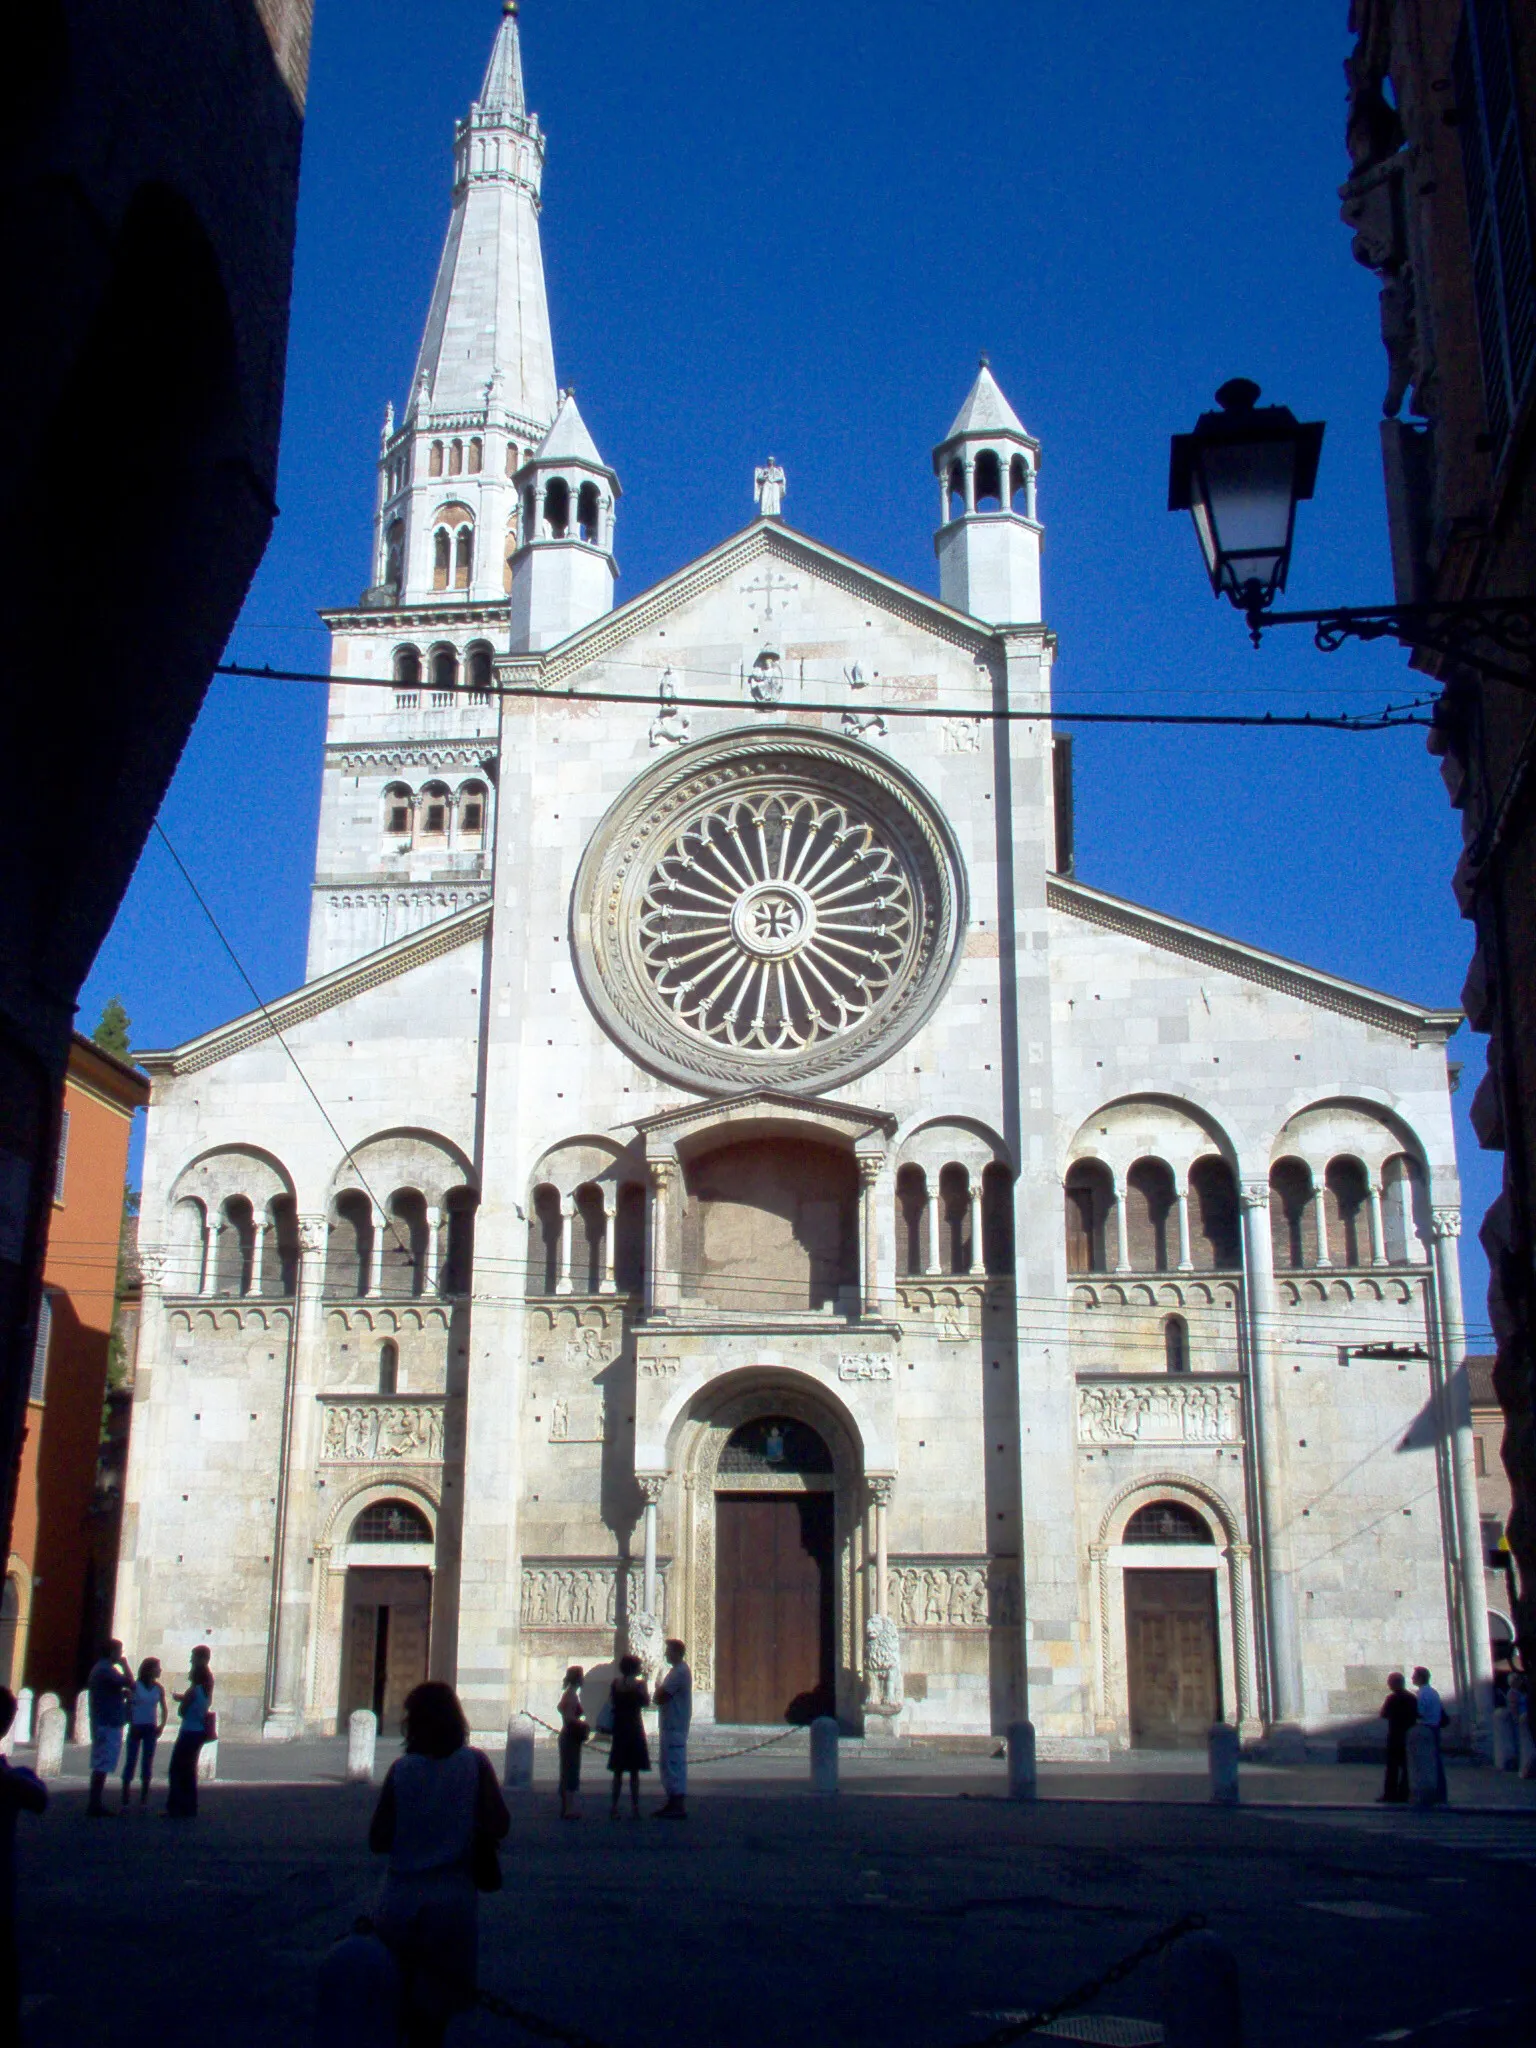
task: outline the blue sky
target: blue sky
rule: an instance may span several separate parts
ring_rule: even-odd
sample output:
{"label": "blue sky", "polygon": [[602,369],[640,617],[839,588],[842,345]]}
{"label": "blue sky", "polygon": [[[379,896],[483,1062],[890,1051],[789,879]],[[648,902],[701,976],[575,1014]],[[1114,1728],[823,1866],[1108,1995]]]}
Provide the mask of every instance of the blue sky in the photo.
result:
{"label": "blue sky", "polygon": [[[1399,649],[1351,647],[1325,658],[1295,629],[1252,651],[1235,614],[1209,596],[1187,520],[1164,511],[1168,441],[1237,373],[1327,427],[1316,501],[1302,511],[1289,601],[1299,606],[1390,597],[1376,426],[1385,377],[1373,280],[1353,263],[1340,222],[1345,0],[1227,9],[1191,0],[944,0],[524,0],[527,88],[550,136],[543,229],[558,370],[622,481],[619,597],[631,596],[751,518],[751,469],[771,449],[787,469],[789,522],[917,586],[935,589],[931,458],[986,348],[1005,391],[1044,447],[1045,612],[1059,636],[1058,703],[1080,709],[1374,709],[1421,693]],[[384,400],[403,401],[448,211],[452,123],[476,92],[499,13],[495,0],[323,0],[316,10],[276,533],[229,649],[232,660],[324,668],[316,607],[353,601],[367,580],[374,463]],[[1078,728],[1078,871],[1088,881],[1372,985],[1440,1006],[1457,1003],[1470,942],[1449,890],[1459,830],[1419,731],[1367,737]],[[324,715],[319,687],[216,681],[166,802],[162,819],[264,997],[301,981]],[[244,986],[153,839],[81,1001],[84,1026],[119,992],[139,1046],[169,1045],[250,1006]],[[1465,1122],[1483,1048],[1465,1029],[1451,1050],[1467,1067],[1457,1101],[1467,1227],[1462,1250],[1471,1324],[1486,1320],[1475,1226],[1498,1181]]]}

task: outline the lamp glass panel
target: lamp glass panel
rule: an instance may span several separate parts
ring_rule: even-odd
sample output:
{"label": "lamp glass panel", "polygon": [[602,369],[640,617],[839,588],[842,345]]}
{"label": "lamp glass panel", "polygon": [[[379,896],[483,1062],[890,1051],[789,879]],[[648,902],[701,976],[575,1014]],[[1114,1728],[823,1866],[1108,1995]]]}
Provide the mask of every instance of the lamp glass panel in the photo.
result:
{"label": "lamp glass panel", "polygon": [[1203,452],[1203,495],[1215,538],[1220,587],[1236,594],[1254,580],[1268,593],[1283,584],[1290,544],[1294,504],[1295,446],[1291,440],[1268,440],[1207,445]]}

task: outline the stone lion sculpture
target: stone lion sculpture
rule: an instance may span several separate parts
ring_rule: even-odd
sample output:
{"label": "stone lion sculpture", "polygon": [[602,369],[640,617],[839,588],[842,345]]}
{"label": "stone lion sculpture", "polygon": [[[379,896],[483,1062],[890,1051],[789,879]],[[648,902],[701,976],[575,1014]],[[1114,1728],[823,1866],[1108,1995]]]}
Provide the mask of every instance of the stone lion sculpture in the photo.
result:
{"label": "stone lion sculpture", "polygon": [[656,1615],[645,1610],[639,1610],[630,1617],[627,1630],[630,1653],[638,1658],[647,1679],[659,1668],[663,1660],[665,1648],[665,1633],[661,1622]]}
{"label": "stone lion sculpture", "polygon": [[866,1623],[866,1668],[868,1683],[868,1703],[875,1706],[898,1707],[902,1704],[902,1678],[899,1632],[895,1623],[888,1615],[870,1615]]}

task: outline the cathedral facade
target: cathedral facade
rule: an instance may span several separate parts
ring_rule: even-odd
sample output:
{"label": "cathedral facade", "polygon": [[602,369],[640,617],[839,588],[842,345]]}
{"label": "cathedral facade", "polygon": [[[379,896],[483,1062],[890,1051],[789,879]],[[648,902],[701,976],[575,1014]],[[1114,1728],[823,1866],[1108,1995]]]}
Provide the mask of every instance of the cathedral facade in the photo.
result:
{"label": "cathedral facade", "polygon": [[384,424],[370,587],[337,612],[307,979],[295,993],[167,1052],[143,1056],[154,1083],[141,1222],[145,1294],[116,1626],[136,1655],[213,1644],[225,1727],[278,1736],[334,1729],[359,1705],[391,1716],[427,1673],[453,1681],[482,1734],[553,1701],[563,1668],[686,1638],[703,1719],[755,1726],[827,1712],[867,1738],[991,1733],[1028,1714],[1048,1755],[1200,1740],[1211,1721],[1335,1730],[1374,1716],[1388,1668],[1425,1661],[1471,1718],[1490,1665],[1457,1274],[1458,1192],[1444,1044],[1460,1022],[1101,892],[1072,872],[1069,764],[1050,727],[1053,638],[1041,617],[1039,451],[984,363],[936,457],[938,598],[905,586],[793,529],[771,456],[747,527],[615,609],[617,480],[556,377],[538,242],[545,138],[525,102],[515,0],[507,0],[481,93],[456,131],[451,222],[408,403]]}

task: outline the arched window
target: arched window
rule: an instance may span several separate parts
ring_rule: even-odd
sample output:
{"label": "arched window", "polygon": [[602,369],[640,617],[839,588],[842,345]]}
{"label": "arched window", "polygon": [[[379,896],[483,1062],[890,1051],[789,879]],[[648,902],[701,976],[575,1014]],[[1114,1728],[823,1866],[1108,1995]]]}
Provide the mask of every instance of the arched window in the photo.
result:
{"label": "arched window", "polygon": [[1235,1181],[1230,1166],[1221,1158],[1207,1157],[1194,1162],[1189,1175],[1190,1245],[1192,1264],[1198,1270],[1236,1271],[1241,1267],[1240,1215]]}
{"label": "arched window", "polygon": [[464,1185],[448,1190],[444,1206],[443,1247],[439,1265],[439,1293],[454,1297],[469,1295],[472,1287],[475,1214],[479,1199],[474,1190]]}
{"label": "arched window", "polygon": [[439,528],[434,532],[433,547],[433,589],[440,591],[449,588],[452,569],[452,545],[447,529]]}
{"label": "arched window", "polygon": [[952,1274],[965,1274],[973,1269],[972,1227],[969,1176],[964,1166],[951,1162],[942,1168],[939,1177],[942,1270]]}
{"label": "arched window", "polygon": [[508,477],[514,477],[521,464],[519,448],[515,442],[509,441],[506,448],[505,461],[505,472]]}
{"label": "arched window", "polygon": [[417,843],[422,845],[447,843],[452,797],[444,784],[433,782],[424,786],[418,800],[417,825]]}
{"label": "arched window", "polygon": [[538,496],[536,487],[530,486],[524,492],[523,517],[523,539],[530,542],[539,533]]}
{"label": "arched window", "polygon": [[1176,1253],[1174,1213],[1176,1208],[1176,1190],[1171,1168],[1161,1159],[1148,1158],[1135,1161],[1127,1176],[1127,1202],[1126,1229],[1128,1263],[1132,1271],[1167,1272],[1173,1265]]}
{"label": "arched window", "polygon": [[444,447],[442,441],[434,441],[431,445],[429,455],[429,476],[438,477],[443,474],[444,462]]}
{"label": "arched window", "polygon": [[384,1340],[379,1347],[378,1372],[378,1392],[382,1395],[394,1395],[398,1392],[399,1366],[399,1346],[394,1340]]}
{"label": "arched window", "polygon": [[1102,1161],[1088,1160],[1073,1163],[1066,1176],[1065,1199],[1067,1265],[1070,1273],[1101,1273],[1109,1270],[1108,1234],[1114,1199],[1113,1183],[1109,1168]]}
{"label": "arched window", "polygon": [[473,564],[473,526],[465,524],[458,529],[455,538],[454,569],[454,587],[458,589],[468,589],[472,580]]}
{"label": "arched window", "polygon": [[404,841],[408,846],[412,837],[413,805],[414,801],[412,793],[406,785],[396,783],[387,786],[384,792],[384,831],[387,837]]}
{"label": "arched window", "polygon": [[368,1197],[353,1189],[337,1197],[328,1234],[325,1291],[328,1297],[339,1299],[357,1299],[367,1294],[373,1247],[372,1211]]}
{"label": "arched window", "polygon": [[589,480],[581,485],[578,494],[578,520],[579,536],[583,541],[594,545],[600,543],[600,500],[597,485]]}
{"label": "arched window", "polygon": [[380,1292],[388,1295],[412,1297],[420,1296],[424,1290],[428,1234],[425,1199],[417,1190],[399,1190],[389,1198],[380,1265]]}
{"label": "arched window", "polygon": [[896,1272],[904,1276],[922,1274],[928,1270],[928,1229],[926,1176],[921,1166],[908,1163],[898,1169],[895,1186],[896,1206]]}
{"label": "arched window", "polygon": [[296,1293],[300,1259],[297,1208],[293,1196],[282,1194],[274,1197],[267,1205],[260,1262],[261,1292],[269,1297],[291,1297]]}
{"label": "arched window", "polygon": [[602,1190],[593,1183],[577,1188],[575,1196],[577,1240],[574,1249],[572,1280],[576,1292],[596,1293],[600,1287],[609,1224]]}
{"label": "arched window", "polygon": [[448,472],[450,476],[456,476],[462,473],[464,464],[464,444],[460,439],[454,439],[449,446]]}
{"label": "arched window", "polygon": [[975,509],[1002,510],[1001,470],[998,454],[991,449],[981,450],[976,458],[974,476]]}
{"label": "arched window", "polygon": [[451,645],[439,645],[432,650],[430,661],[430,674],[433,708],[443,708],[452,703],[459,679],[459,668],[457,652]]}
{"label": "arched window", "polygon": [[646,1197],[644,1188],[634,1183],[623,1183],[618,1187],[614,1228],[614,1281],[619,1293],[633,1294],[642,1292],[645,1284],[645,1241]]}
{"label": "arched window", "polygon": [[965,489],[963,464],[957,459],[951,463],[948,474],[949,514],[951,520],[957,519],[963,516],[965,511]]}
{"label": "arched window", "polygon": [[1010,509],[1022,515],[1027,512],[1027,466],[1022,455],[1015,454],[1012,458],[1009,467],[1010,489]]}
{"label": "arched window", "polygon": [[15,1668],[15,1647],[20,1618],[20,1585],[15,1573],[6,1578],[0,1594],[0,1683],[12,1690],[19,1682],[20,1674]]}
{"label": "arched window", "polygon": [[456,845],[464,851],[483,849],[486,834],[487,794],[485,785],[476,780],[462,786],[458,795]]}
{"label": "arched window", "polygon": [[565,479],[556,477],[549,480],[545,494],[545,530],[553,538],[563,538],[568,535],[570,522],[570,487]]}
{"label": "arched window", "polygon": [[393,678],[397,687],[412,690],[419,688],[422,677],[422,668],[420,652],[416,646],[408,644],[395,648],[392,663]]}
{"label": "arched window", "polygon": [[548,1295],[555,1293],[561,1276],[562,1222],[560,1195],[552,1185],[544,1184],[535,1189],[530,1212],[527,1287],[530,1294]]}
{"label": "arched window", "polygon": [[512,587],[514,559],[519,549],[518,523],[515,517],[508,521],[504,537],[503,554],[503,593],[510,593]]}
{"label": "arched window", "polygon": [[721,1474],[792,1474],[801,1476],[830,1475],[835,1471],[830,1450],[819,1432],[799,1419],[781,1416],[763,1416],[743,1424],[733,1432],[721,1454],[718,1469]]}
{"label": "arched window", "polygon": [[1397,1154],[1386,1161],[1382,1171],[1383,1197],[1384,1254],[1390,1263],[1399,1264],[1423,1261],[1426,1234],[1423,1170],[1418,1161],[1406,1154]]}
{"label": "arched window", "polygon": [[1311,1174],[1304,1162],[1293,1158],[1276,1162],[1270,1173],[1270,1216],[1273,1262],[1277,1270],[1296,1270],[1315,1265],[1317,1257],[1316,1227]]}
{"label": "arched window", "polygon": [[1149,1503],[1135,1512],[1127,1523],[1122,1540],[1125,1544],[1189,1544],[1212,1545],[1214,1540],[1208,1524],[1195,1510],[1180,1502],[1163,1500]]}
{"label": "arched window", "polygon": [[480,474],[483,466],[483,444],[480,438],[475,438],[470,441],[468,449],[468,469],[470,474]]}
{"label": "arched window", "polygon": [[982,1206],[984,1267],[988,1275],[1007,1276],[1014,1272],[1013,1197],[1013,1180],[1008,1168],[997,1161],[985,1166],[982,1178],[983,1193]]}
{"label": "arched window", "polygon": [[1171,1314],[1164,1322],[1164,1346],[1166,1371],[1170,1374],[1183,1374],[1190,1370],[1188,1327],[1183,1317]]}
{"label": "arched window", "polygon": [[248,1197],[235,1196],[227,1199],[222,1206],[215,1244],[215,1291],[219,1296],[242,1297],[251,1294],[253,1285],[256,1238],[253,1207]]}
{"label": "arched window", "polygon": [[473,643],[465,652],[465,678],[471,702],[490,702],[493,683],[493,651],[487,643]]}
{"label": "arched window", "polygon": [[432,1542],[431,1525],[421,1510],[412,1504],[401,1500],[388,1500],[371,1504],[354,1519],[349,1534],[350,1543],[419,1544]]}
{"label": "arched window", "polygon": [[403,558],[405,530],[403,521],[396,519],[389,524],[385,537],[385,555],[382,580],[387,588],[398,593],[403,577]]}
{"label": "arched window", "polygon": [[206,1212],[203,1203],[194,1197],[186,1197],[176,1202],[171,1221],[171,1254],[166,1279],[167,1293],[200,1294],[204,1287],[207,1239]]}
{"label": "arched window", "polygon": [[1371,1264],[1368,1181],[1364,1165],[1353,1156],[1334,1159],[1326,1169],[1324,1202],[1330,1258],[1335,1265],[1356,1268]]}

